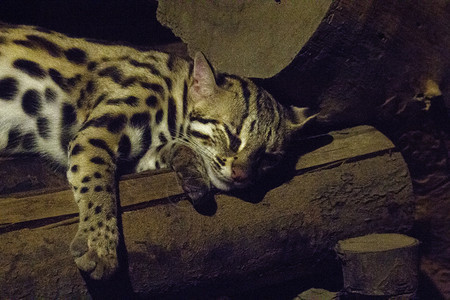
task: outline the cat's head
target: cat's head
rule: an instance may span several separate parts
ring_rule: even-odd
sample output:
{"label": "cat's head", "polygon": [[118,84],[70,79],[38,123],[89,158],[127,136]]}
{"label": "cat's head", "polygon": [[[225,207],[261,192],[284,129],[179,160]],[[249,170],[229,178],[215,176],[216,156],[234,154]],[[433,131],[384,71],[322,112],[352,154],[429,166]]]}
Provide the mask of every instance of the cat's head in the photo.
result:
{"label": "cat's head", "polygon": [[259,177],[278,164],[284,154],[285,148],[291,136],[303,127],[306,123],[315,117],[308,114],[308,109],[291,107],[285,108],[275,101],[271,95],[248,79],[232,75],[222,74],[215,75],[202,53],[197,53],[195,59],[188,95],[191,106],[188,133],[192,146],[203,158],[213,185],[222,190],[244,187],[253,182]]}

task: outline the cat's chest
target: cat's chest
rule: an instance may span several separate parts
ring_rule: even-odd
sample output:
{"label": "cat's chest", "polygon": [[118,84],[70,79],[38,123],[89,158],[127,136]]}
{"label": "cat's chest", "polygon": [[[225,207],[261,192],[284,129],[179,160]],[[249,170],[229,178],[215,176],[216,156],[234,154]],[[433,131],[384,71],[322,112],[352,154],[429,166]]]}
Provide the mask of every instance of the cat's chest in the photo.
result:
{"label": "cat's chest", "polygon": [[173,139],[169,132],[168,128],[165,123],[160,124],[153,124],[153,126],[149,126],[138,128],[129,127],[125,128],[123,135],[127,137],[127,141],[123,143],[123,137],[118,146],[118,156],[120,160],[133,162],[132,171],[139,172],[149,170],[156,170],[169,167],[167,163],[167,153],[174,144],[177,143],[177,139]]}
{"label": "cat's chest", "polygon": [[158,147],[151,147],[145,154],[137,163],[136,167],[135,168],[135,172],[140,172],[148,170],[157,170],[167,168],[169,167],[159,150]]}

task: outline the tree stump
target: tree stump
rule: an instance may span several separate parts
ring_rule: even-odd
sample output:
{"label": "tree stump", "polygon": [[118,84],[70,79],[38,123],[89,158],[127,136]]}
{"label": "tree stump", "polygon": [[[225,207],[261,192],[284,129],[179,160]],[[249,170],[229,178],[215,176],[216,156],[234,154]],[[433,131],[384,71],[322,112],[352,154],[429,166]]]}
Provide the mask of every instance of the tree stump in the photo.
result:
{"label": "tree stump", "polygon": [[339,293],[335,292],[332,292],[322,289],[313,288],[303,292],[293,299],[294,300],[319,300],[317,299],[324,300],[339,300]]}
{"label": "tree stump", "polygon": [[371,296],[408,296],[411,300],[418,289],[418,272],[419,260],[418,255],[419,241],[413,238],[399,234],[371,234],[365,236],[357,237],[339,241],[336,247],[336,251],[342,261],[342,267],[344,279],[344,289],[351,294],[355,294]]}

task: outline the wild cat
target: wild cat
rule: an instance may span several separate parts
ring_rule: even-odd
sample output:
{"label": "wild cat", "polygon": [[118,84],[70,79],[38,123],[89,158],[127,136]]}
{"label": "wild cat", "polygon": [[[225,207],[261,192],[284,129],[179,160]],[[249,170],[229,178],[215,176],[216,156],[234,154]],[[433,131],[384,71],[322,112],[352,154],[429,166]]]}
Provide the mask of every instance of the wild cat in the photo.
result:
{"label": "wild cat", "polygon": [[214,187],[224,191],[246,186],[254,181],[274,165],[283,154],[290,137],[312,119],[306,108],[284,107],[277,103],[270,94],[247,78],[215,72],[201,53],[197,53],[192,62],[163,52],[143,50],[121,45],[110,45],[66,36],[62,34],[36,27],[0,24],[0,153],[37,153],[67,168],[67,177],[79,208],[79,229],[71,245],[71,251],[79,268],[95,279],[108,278],[118,267],[116,250],[119,237],[117,226],[116,175],[124,167],[136,172],[152,169],[173,168],[181,180],[183,188],[195,204]]}

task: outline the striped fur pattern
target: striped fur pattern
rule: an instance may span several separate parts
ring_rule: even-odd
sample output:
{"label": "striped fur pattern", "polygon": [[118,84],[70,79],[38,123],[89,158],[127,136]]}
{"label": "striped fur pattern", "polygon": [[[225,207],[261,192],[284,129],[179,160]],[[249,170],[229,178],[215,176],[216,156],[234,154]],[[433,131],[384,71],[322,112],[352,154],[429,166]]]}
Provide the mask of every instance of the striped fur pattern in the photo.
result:
{"label": "striped fur pattern", "polygon": [[123,169],[135,172],[170,167],[176,171],[181,180],[184,189],[194,202],[202,198],[213,187],[224,190],[246,186],[272,166],[281,157],[286,142],[291,133],[299,129],[309,120],[304,109],[284,109],[266,92],[247,79],[232,75],[214,73],[202,54],[198,52],[193,62],[160,52],[142,50],[120,45],[108,45],[83,39],[73,38],[41,28],[0,24],[0,152],[5,153],[37,153],[67,168],[67,175],[80,211],[79,230],[71,245],[71,251],[79,268],[90,273],[91,277],[97,279],[109,277],[117,268],[116,249],[118,242],[115,175]]}

